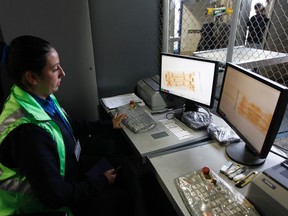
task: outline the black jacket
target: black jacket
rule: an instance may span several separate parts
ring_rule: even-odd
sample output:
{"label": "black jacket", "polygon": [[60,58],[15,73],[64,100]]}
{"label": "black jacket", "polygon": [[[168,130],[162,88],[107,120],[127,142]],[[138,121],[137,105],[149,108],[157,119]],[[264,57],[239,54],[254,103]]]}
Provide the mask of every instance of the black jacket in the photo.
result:
{"label": "black jacket", "polygon": [[265,14],[257,14],[253,16],[252,16],[248,22],[247,24],[248,28],[248,36],[247,41],[250,43],[254,43],[261,44],[263,40],[263,35],[268,25],[269,19]]}
{"label": "black jacket", "polygon": [[[96,193],[101,191],[108,187],[108,181],[104,175],[93,179],[88,178],[83,171],[83,167],[81,163],[81,158],[78,162],[74,153],[75,142],[69,131],[59,116],[50,117],[59,125],[61,129],[65,145],[66,155],[66,161],[65,180],[60,175],[60,165],[58,153],[56,145],[49,133],[35,124],[25,124],[21,125],[15,129],[8,135],[0,146],[0,161],[6,166],[10,168],[18,169],[25,174],[32,187],[39,197],[42,202],[51,208],[58,208],[64,206],[70,206],[78,202],[89,198]],[[68,118],[73,130],[74,136],[77,138],[84,134],[91,133],[104,128],[113,128],[113,121],[94,121],[96,122],[76,121]]]}

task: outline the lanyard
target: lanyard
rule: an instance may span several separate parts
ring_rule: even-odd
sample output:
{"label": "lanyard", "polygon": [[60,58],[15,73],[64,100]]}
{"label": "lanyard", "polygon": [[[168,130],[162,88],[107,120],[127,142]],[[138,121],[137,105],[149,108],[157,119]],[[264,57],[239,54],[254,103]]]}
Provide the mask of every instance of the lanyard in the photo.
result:
{"label": "lanyard", "polygon": [[62,121],[72,137],[73,137],[73,138],[76,143],[76,140],[73,133],[70,123],[67,122],[67,121],[63,116],[57,107],[54,103],[55,102],[52,102],[54,107],[55,113],[57,113],[60,117]]}

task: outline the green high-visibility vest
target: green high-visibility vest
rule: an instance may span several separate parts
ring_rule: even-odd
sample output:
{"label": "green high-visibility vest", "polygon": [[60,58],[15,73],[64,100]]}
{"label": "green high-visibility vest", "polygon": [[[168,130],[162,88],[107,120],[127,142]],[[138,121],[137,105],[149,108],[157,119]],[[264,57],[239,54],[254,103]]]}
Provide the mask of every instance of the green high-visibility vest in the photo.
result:
{"label": "green high-visibility vest", "polygon": [[[57,145],[60,164],[60,174],[64,179],[65,171],[65,147],[61,131],[57,124],[53,121],[32,96],[14,84],[11,90],[11,93],[5,103],[3,111],[0,117],[0,145],[5,138],[10,132],[21,124],[32,123],[37,125],[47,131],[51,136]],[[1,215],[7,215],[48,211],[55,211],[44,206],[37,198],[25,176],[20,173],[18,169],[12,169],[7,167],[0,163],[0,209]],[[63,117],[66,118],[55,97],[52,94],[51,97]],[[68,211],[68,208],[62,208]]]}

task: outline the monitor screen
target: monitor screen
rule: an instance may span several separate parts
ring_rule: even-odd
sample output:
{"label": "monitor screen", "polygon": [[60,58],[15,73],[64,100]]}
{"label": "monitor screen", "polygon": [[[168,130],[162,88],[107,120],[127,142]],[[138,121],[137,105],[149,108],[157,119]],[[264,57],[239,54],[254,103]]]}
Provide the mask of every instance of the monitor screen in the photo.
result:
{"label": "monitor screen", "polygon": [[227,62],[218,105],[217,112],[235,131],[239,135],[243,142],[237,143],[232,143],[227,146],[226,152],[231,159],[239,163],[246,165],[259,165],[265,162],[265,160],[273,144],[279,129],[286,107],[288,96],[287,91],[287,87],[241,67]]}
{"label": "monitor screen", "polygon": [[218,67],[218,63],[219,62],[215,61],[188,56],[169,54],[162,53],[161,56],[160,87],[162,92],[179,97],[185,99],[185,111],[197,111],[198,106],[204,106],[208,108],[213,108],[214,103],[214,99],[216,88],[217,83]]}

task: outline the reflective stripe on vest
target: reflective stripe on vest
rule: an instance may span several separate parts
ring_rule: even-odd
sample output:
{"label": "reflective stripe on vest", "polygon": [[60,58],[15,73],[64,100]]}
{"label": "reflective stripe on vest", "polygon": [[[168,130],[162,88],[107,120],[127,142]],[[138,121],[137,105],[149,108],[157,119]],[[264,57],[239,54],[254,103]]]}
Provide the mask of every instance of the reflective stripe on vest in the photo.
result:
{"label": "reflective stripe on vest", "polygon": [[[21,124],[32,123],[37,125],[49,133],[56,144],[60,162],[60,175],[64,177],[65,173],[65,147],[61,131],[59,127],[45,112],[32,96],[18,87],[14,86],[10,95],[4,106],[3,112],[0,117],[0,145],[5,138],[10,132]],[[17,169],[11,169],[0,163],[0,201],[1,211],[4,210],[9,213],[18,213],[18,210],[25,212],[26,206],[33,211],[39,207],[42,209],[41,204],[36,198],[31,188],[30,184],[25,177],[20,174]],[[61,109],[58,103],[56,103],[57,108]],[[55,97],[52,98],[57,101]]]}

